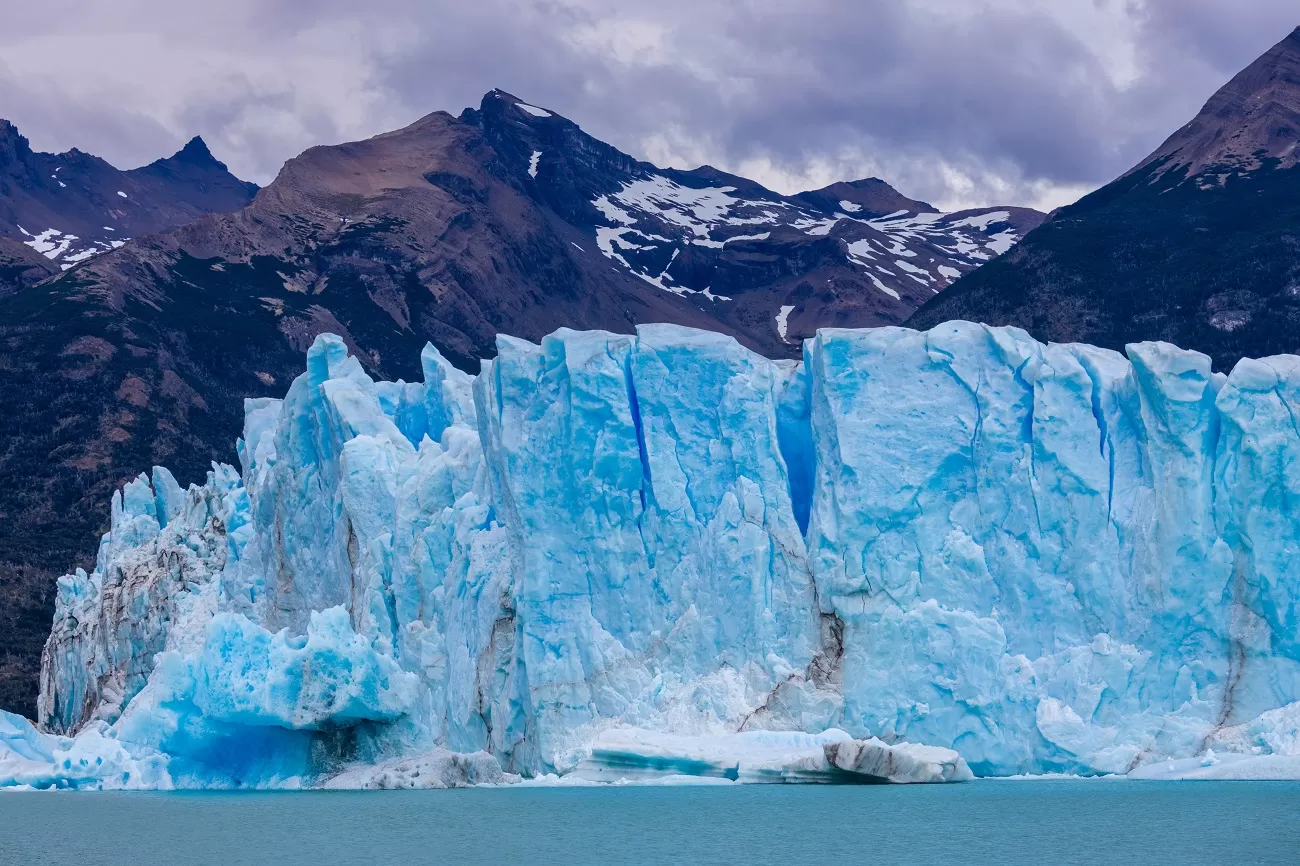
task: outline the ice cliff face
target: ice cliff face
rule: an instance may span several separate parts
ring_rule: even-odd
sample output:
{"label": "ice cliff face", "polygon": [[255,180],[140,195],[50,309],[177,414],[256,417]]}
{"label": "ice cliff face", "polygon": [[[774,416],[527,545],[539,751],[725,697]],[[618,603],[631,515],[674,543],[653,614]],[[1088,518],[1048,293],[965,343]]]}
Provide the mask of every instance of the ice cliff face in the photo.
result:
{"label": "ice cliff face", "polygon": [[471,379],[426,348],[423,384],[372,382],[336,337],[319,337],[285,400],[248,400],[240,472],[216,466],[205,485],[182,491],[163,468],[117,495],[95,573],[63,577],[43,667],[40,721],[50,732],[115,739],[175,784],[286,784],[433,750],[492,753],[506,770],[527,775],[574,770],[612,728],[715,738],[753,730],[824,732],[954,747],[977,773],[1116,772],[1213,748],[1260,753],[1296,751],[1295,712],[1278,710],[1300,699],[1300,580],[1295,557],[1300,538],[1300,358],[1242,361],[1228,378],[1211,373],[1207,357],[1156,343],[1129,346],[1129,357],[1085,346],[1040,345],[1019,331],[950,322],[924,334],[903,329],[824,330],[805,344],[803,364],[769,361],[716,334],[646,325],[634,336],[560,330],[537,345],[501,336],[498,357]]}

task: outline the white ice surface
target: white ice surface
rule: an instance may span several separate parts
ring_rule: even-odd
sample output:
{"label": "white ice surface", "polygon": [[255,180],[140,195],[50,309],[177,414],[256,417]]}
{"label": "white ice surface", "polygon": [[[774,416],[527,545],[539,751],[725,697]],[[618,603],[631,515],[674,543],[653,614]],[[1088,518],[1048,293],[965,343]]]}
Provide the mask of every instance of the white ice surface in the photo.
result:
{"label": "white ice surface", "polygon": [[954,322],[931,329],[822,330],[805,342],[804,362],[770,361],[717,334],[652,324],[631,335],[561,330],[536,344],[503,336],[477,378],[454,369],[430,346],[422,354],[423,383],[374,382],[336,336],[319,337],[284,400],[247,400],[239,470],[222,465],[186,491],[161,467],[117,492],[95,570],[61,578],[41,675],[40,721],[73,741],[16,729],[6,741],[35,754],[8,777],[94,785],[121,772],[69,774],[54,756],[75,748],[156,785],[312,785],[345,762],[384,763],[434,751],[489,752],[505,770],[529,776],[572,771],[610,728],[696,738],[765,731],[804,735],[837,727],[853,739],[918,742],[956,751],[980,775],[1117,773],[1189,759],[1300,755],[1300,586],[1294,581],[1300,498],[1300,357],[1243,359],[1228,377],[1212,372],[1208,357],[1157,342],[1131,345],[1126,355],[1083,345],[1040,345],[1022,331]]}

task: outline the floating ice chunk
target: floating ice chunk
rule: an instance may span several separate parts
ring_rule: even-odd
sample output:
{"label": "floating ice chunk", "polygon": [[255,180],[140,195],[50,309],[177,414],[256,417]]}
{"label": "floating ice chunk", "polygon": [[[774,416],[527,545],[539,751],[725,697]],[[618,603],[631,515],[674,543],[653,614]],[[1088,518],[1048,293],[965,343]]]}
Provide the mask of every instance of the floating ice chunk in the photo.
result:
{"label": "floating ice chunk", "polygon": [[0,788],[128,790],[170,788],[165,756],[155,753],[137,757],[102,727],[90,727],[75,739],[50,735],[37,731],[28,720],[0,709]]}
{"label": "floating ice chunk", "polygon": [[452,752],[442,749],[436,749],[425,753],[374,764],[362,764],[348,769],[323,781],[319,787],[334,790],[360,789],[369,790],[433,789],[462,788],[477,785],[507,784],[517,782],[520,777],[504,773],[494,756],[482,751],[466,754]]}
{"label": "floating ice chunk", "polygon": [[873,780],[883,780],[895,783],[927,783],[969,781],[975,778],[966,763],[957,752],[945,748],[908,743],[889,745],[874,737],[864,740],[857,739],[828,743],[824,748],[826,761],[830,766],[848,773],[863,776]]}
{"label": "floating ice chunk", "polygon": [[1250,754],[1224,753],[1216,754],[1211,751],[1204,756],[1155,762],[1131,770],[1126,777],[1135,780],[1248,780],[1259,781],[1300,780],[1300,755]]}
{"label": "floating ice chunk", "polygon": [[856,740],[842,730],[833,729],[814,735],[795,732],[758,731],[712,736],[691,736],[663,734],[641,729],[621,728],[604,731],[591,746],[591,755],[574,772],[578,777],[599,782],[637,781],[666,776],[700,776],[744,782],[801,782],[824,783],[886,782],[899,783],[965,781],[973,778],[964,761],[952,750],[906,744],[890,746],[877,739]]}

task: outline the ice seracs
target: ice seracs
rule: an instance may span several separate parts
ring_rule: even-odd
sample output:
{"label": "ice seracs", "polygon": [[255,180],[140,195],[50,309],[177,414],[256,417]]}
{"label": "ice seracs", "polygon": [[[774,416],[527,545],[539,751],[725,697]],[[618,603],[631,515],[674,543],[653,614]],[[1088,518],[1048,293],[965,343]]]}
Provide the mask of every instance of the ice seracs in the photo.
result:
{"label": "ice seracs", "polygon": [[205,483],[184,490],[161,468],[118,492],[95,570],[62,578],[42,672],[40,733],[11,717],[0,750],[3,782],[37,786],[449,786],[503,774],[637,779],[667,775],[759,781],[932,780],[1048,772],[1111,774],[1287,773],[1300,753],[1300,583],[1297,578],[1300,435],[1300,358],[1245,360],[1225,377],[1204,356],[1159,343],[1132,344],[1126,355],[1082,345],[1041,345],[1021,331],[954,322],[931,329],[822,330],[804,344],[803,362],[767,360],[716,334],[652,324],[631,335],[561,330],[537,344],[502,336],[477,377],[455,370],[430,345],[422,355],[423,383],[374,382],[336,336],[319,337],[284,400],[247,400],[239,470],[216,465]]}

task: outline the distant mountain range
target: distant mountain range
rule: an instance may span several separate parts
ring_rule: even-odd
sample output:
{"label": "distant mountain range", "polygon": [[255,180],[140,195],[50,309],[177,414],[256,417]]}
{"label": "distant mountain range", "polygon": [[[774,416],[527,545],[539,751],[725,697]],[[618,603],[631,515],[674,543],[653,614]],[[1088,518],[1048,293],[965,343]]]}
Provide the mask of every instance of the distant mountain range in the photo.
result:
{"label": "distant mountain range", "polygon": [[[75,149],[59,154],[35,152],[12,123],[0,119],[0,295],[69,268],[97,254],[121,246],[129,238],[183,225],[206,213],[235,211],[251,202],[258,186],[237,179],[212,155],[201,138],[195,137],[173,156],[130,171],[120,171],[102,159]],[[24,246],[42,257],[36,260],[16,246]]]}
{"label": "distant mountain range", "polygon": [[953,318],[1022,326],[1041,340],[1087,342],[1119,349],[1133,341],[1164,340],[1211,355],[1218,370],[1227,371],[1240,357],[1300,352],[1300,83],[1300,27],[1213,94],[1199,114],[1129,172],[1071,206],[1060,209],[1010,253],[961,279],[914,314],[908,324],[922,329]]}
{"label": "distant mountain range", "polygon": [[93,557],[112,489],[144,469],[166,463],[185,482],[200,480],[212,460],[232,461],[245,397],[283,395],[314,336],[337,332],[377,377],[417,379],[419,350],[430,339],[461,368],[477,371],[479,358],[494,356],[497,332],[535,340],[561,326],[629,331],[640,322],[670,322],[721,331],[770,356],[798,357],[800,339],[819,327],[898,324],[953,279],[1003,252],[1043,219],[1038,211],[1006,206],[945,214],[872,178],[789,197],[709,167],[686,171],[656,168],[596,139],[555,113],[496,90],[458,117],[440,112],[366,141],[310,149],[285,165],[273,183],[259,191],[231,176],[197,138],[170,159],[124,173],[85,153],[38,154],[6,123],[0,148],[0,326],[5,374],[0,380],[0,642],[0,707],[32,711],[40,647],[50,623],[54,576]]}

